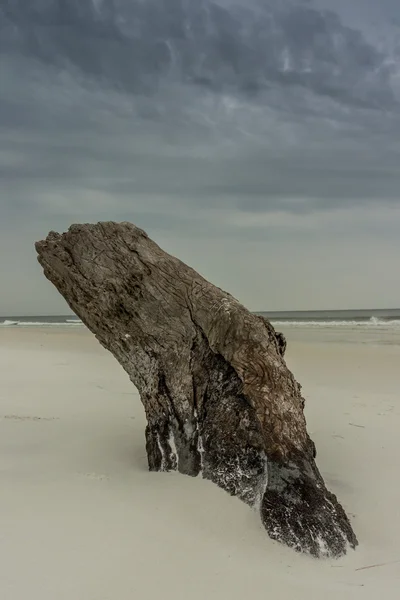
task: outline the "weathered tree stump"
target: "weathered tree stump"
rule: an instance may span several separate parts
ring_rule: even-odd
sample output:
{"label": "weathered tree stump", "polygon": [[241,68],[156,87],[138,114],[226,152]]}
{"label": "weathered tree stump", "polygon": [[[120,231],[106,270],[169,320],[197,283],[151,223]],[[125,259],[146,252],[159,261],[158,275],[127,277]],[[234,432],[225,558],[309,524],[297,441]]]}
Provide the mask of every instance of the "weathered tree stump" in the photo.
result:
{"label": "weathered tree stump", "polygon": [[131,224],[107,222],[94,225],[74,225],[63,235],[51,231],[46,240],[36,243],[38,258],[45,274],[103,346],[115,356],[139,391],[147,415],[146,446],[150,470],[161,471],[177,470],[192,477],[200,474],[259,510],[262,521],[270,537],[298,550],[317,556],[339,556],[358,544],[345,512],[334,495],[327,490],[315,463],[315,447],[307,433],[300,387],[288,369],[283,357],[286,342],[267,320],[248,311],[230,295],[208,282],[192,269],[159,248],[142,230]]}

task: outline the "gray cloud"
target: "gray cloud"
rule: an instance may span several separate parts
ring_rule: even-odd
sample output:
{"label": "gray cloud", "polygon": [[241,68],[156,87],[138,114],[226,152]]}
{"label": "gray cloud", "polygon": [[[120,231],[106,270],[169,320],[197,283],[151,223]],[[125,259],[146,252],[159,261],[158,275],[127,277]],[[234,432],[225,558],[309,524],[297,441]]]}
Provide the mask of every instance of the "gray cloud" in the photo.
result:
{"label": "gray cloud", "polygon": [[369,106],[393,105],[394,99],[390,84],[390,68],[385,62],[385,55],[367,42],[359,31],[345,26],[333,11],[317,10],[310,4],[288,2],[266,1],[248,5],[230,2],[226,5],[210,0],[163,0],[98,2],[71,0],[60,0],[45,4],[38,2],[29,3],[19,0],[9,4],[3,11],[3,47],[24,53],[61,68],[73,67],[86,75],[132,92],[155,92],[159,84],[165,80],[193,83],[219,92],[229,89],[246,94],[254,94],[273,85],[299,85],[346,102]]}
{"label": "gray cloud", "polygon": [[[397,238],[400,140],[398,51],[395,2],[383,1],[377,18],[376,3],[291,0],[195,0],[9,0],[0,5],[0,121],[1,237],[19,242],[23,235],[25,252],[30,252],[32,239],[77,220],[131,219],[180,248],[179,237],[244,241],[287,236],[316,244],[342,230],[351,239],[365,240],[365,236]],[[314,224],[314,238],[310,234],[305,219]],[[376,221],[376,209],[384,216]]]}

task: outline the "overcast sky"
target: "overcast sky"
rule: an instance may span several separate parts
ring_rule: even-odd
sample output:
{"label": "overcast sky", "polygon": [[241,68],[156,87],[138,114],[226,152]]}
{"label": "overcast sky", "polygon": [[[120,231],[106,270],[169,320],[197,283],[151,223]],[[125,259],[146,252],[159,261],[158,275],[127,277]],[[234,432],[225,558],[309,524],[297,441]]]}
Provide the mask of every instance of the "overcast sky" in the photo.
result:
{"label": "overcast sky", "polygon": [[69,312],[36,263],[33,243],[52,230],[65,230],[71,223],[128,219],[146,230],[157,242],[255,310],[398,307],[400,303],[399,257],[400,253],[400,0],[101,0],[1,0],[0,11],[0,311],[1,315],[54,314]]}

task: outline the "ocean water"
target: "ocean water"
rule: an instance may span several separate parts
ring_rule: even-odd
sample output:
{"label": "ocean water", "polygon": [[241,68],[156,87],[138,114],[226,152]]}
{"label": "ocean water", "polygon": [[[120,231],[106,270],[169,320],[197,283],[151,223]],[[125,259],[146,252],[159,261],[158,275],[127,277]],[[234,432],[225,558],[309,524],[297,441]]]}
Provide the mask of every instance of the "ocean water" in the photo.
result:
{"label": "ocean water", "polygon": [[61,316],[14,316],[0,317],[0,327],[73,327],[83,327],[83,324],[79,318],[73,315]]}
{"label": "ocean water", "polygon": [[390,329],[400,329],[400,309],[364,309],[362,310],[313,311],[271,312],[262,312],[258,313],[266,317],[272,322],[275,327],[306,328],[334,328],[357,329],[370,329],[375,330],[379,328]]}
{"label": "ocean water", "polygon": [[[275,327],[290,328],[333,329],[358,330],[400,330],[400,309],[373,309],[369,310],[310,311],[269,312],[263,311],[256,313],[267,317]],[[61,315],[59,316],[8,316],[0,317],[0,327],[83,327],[82,322],[74,315]]]}
{"label": "ocean water", "polygon": [[400,346],[400,309],[373,309],[369,310],[314,311],[300,312],[269,312],[260,313],[269,318],[277,330],[283,332],[289,341],[335,343],[348,343],[374,345],[385,345]]}

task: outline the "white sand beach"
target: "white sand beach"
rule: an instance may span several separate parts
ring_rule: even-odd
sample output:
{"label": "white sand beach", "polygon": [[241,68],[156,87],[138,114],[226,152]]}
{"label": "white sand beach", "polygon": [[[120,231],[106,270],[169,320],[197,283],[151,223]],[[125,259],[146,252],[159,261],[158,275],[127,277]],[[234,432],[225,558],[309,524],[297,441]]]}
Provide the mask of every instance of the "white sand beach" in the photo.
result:
{"label": "white sand beach", "polygon": [[318,465],[330,489],[335,492],[351,517],[360,544],[358,549],[339,561],[319,561],[299,554],[269,539],[255,512],[211,483],[173,473],[148,473],[144,442],[145,419],[140,399],[120,366],[84,328],[20,328],[0,328],[0,600],[154,600],[237,600],[249,597],[281,600],[398,599],[400,586],[400,486],[398,474],[400,455],[400,344],[390,337],[389,343],[355,336],[332,339],[328,332],[286,331],[288,339],[287,363],[303,387],[309,431],[317,446]]}

